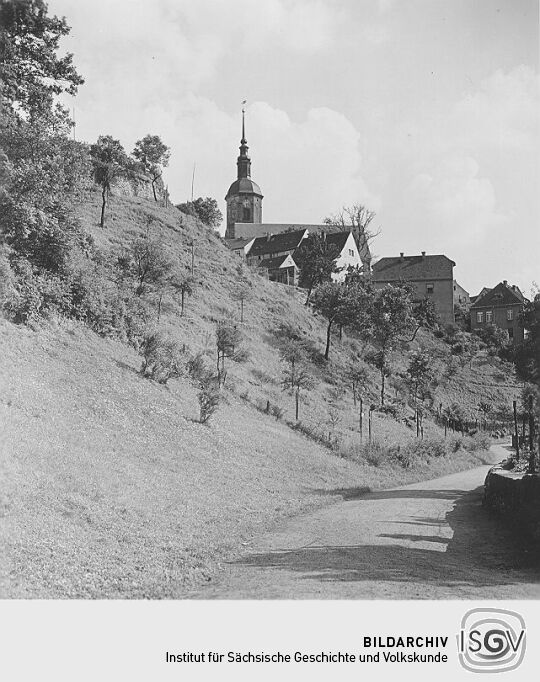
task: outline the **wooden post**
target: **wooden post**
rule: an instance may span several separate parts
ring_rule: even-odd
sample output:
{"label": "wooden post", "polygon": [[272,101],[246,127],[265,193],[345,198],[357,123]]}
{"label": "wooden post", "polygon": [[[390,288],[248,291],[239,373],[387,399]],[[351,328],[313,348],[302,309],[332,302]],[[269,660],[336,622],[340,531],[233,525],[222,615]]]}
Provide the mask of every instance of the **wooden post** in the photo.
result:
{"label": "wooden post", "polygon": [[363,433],[363,400],[361,396],[359,398],[360,411],[359,414],[359,422],[360,436],[360,440],[362,443]]}
{"label": "wooden post", "polygon": [[533,396],[529,396],[528,405],[529,431],[529,473],[535,473],[536,466],[535,465],[535,454],[534,431],[534,427],[533,400]]}
{"label": "wooden post", "polygon": [[517,416],[517,401],[515,400],[513,402],[513,406],[514,426],[515,440],[516,458],[519,462],[520,455],[519,444],[519,436]]}
{"label": "wooden post", "polygon": [[298,421],[299,415],[299,388],[297,387],[295,395],[295,415],[296,421]]}
{"label": "wooden post", "polygon": [[372,410],[371,405],[369,409],[368,426],[368,441],[370,445],[372,441]]}
{"label": "wooden post", "polygon": [[447,427],[448,421],[446,416],[444,419],[444,433],[445,439],[447,436]]}

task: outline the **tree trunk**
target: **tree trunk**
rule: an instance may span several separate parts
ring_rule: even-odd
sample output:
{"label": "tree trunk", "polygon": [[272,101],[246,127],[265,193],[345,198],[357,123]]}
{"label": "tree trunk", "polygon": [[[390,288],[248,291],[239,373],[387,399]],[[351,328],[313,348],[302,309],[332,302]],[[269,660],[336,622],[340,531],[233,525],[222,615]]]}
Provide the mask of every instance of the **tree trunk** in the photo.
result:
{"label": "tree trunk", "polygon": [[102,193],[102,205],[101,209],[100,226],[102,228],[104,228],[106,202],[107,190],[106,186],[103,186]]}
{"label": "tree trunk", "polygon": [[295,395],[295,416],[297,422],[299,418],[299,388],[297,388]]}
{"label": "tree trunk", "polygon": [[241,323],[243,323],[244,309],[244,300],[242,297],[241,302]]}
{"label": "tree trunk", "polygon": [[154,199],[157,203],[157,198],[155,186],[156,178],[152,178],[152,188]]}
{"label": "tree trunk", "polygon": [[331,328],[334,320],[330,320],[328,324],[327,330],[326,341],[326,347],[324,356],[325,360],[329,360],[329,353],[331,341]]}
{"label": "tree trunk", "polygon": [[183,288],[181,291],[181,316],[185,315],[184,314],[185,295],[185,291]]}
{"label": "tree trunk", "polygon": [[381,370],[381,406],[384,406],[385,402],[385,377],[384,366]]}

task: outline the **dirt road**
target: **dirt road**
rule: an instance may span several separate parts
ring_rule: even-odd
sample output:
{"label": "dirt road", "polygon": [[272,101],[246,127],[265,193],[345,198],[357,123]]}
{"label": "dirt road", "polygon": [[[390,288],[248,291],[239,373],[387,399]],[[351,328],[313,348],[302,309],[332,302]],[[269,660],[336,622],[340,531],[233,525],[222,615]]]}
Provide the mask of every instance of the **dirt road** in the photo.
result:
{"label": "dirt road", "polygon": [[[515,534],[487,513],[481,506],[482,488],[488,465],[418,484],[365,494],[355,489],[339,491],[345,501],[283,523],[276,530],[253,541],[240,559],[225,566],[222,577],[192,596],[203,599],[223,598],[240,599],[294,598],[319,599],[517,599],[540,598],[540,566],[537,558]],[[493,462],[500,461],[507,454],[500,445],[492,449]]]}

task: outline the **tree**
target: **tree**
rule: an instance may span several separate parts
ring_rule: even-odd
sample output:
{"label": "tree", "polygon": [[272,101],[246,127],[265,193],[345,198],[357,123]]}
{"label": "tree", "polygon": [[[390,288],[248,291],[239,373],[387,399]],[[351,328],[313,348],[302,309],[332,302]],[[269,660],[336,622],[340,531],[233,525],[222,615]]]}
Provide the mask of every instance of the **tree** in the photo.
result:
{"label": "tree", "polygon": [[184,272],[173,277],[171,283],[174,290],[180,293],[181,311],[180,316],[184,316],[185,302],[185,296],[192,296],[195,286],[195,281],[189,272]]}
{"label": "tree", "polygon": [[60,58],[58,51],[60,39],[71,31],[64,18],[47,15],[47,4],[42,0],[2,0],[0,7],[0,52],[2,71],[2,87],[1,92],[2,102],[13,112],[20,112],[32,117],[53,110],[54,97],[64,92],[75,96],[78,87],[85,82],[77,72],[72,62],[73,55],[69,53]]}
{"label": "tree", "polygon": [[188,215],[191,215],[210,227],[217,228],[223,220],[223,216],[215,199],[210,197],[204,198],[200,197],[192,201],[179,204],[176,206],[180,211]]}
{"label": "tree", "polygon": [[218,383],[220,387],[225,383],[226,376],[225,363],[225,359],[233,357],[241,341],[241,334],[234,324],[226,321],[218,323],[216,330],[217,371]]}
{"label": "tree", "polygon": [[517,346],[514,355],[514,361],[517,373],[520,378],[525,381],[540,386],[540,293],[536,293],[533,300],[526,304],[522,313],[520,320],[524,327],[527,333],[523,342]]}
{"label": "tree", "polygon": [[509,343],[509,337],[507,331],[493,324],[487,324],[485,327],[474,330],[474,334],[480,338],[486,345],[490,353],[493,354],[498,352]]}
{"label": "tree", "polygon": [[376,236],[380,235],[380,230],[372,232],[369,227],[376,214],[361,204],[354,204],[349,207],[343,207],[341,211],[324,219],[324,224],[340,228],[342,230],[348,230],[352,231],[354,237],[358,248],[363,267],[363,274],[368,277],[371,272],[371,257],[370,244]]}
{"label": "tree", "polygon": [[102,190],[102,202],[100,222],[100,226],[103,228],[105,224],[105,212],[107,200],[110,193],[112,184],[115,179],[128,173],[129,163],[128,158],[120,142],[108,135],[106,136],[100,136],[95,144],[91,145],[90,151],[92,160],[94,179],[97,184],[101,186]]}
{"label": "tree", "polygon": [[320,234],[314,233],[303,240],[294,254],[294,259],[300,271],[299,276],[299,285],[308,290],[306,301],[307,306],[313,289],[321,284],[330,280],[332,274],[339,272],[340,270],[336,263],[339,254],[339,250],[337,246],[326,242],[325,234]]}
{"label": "tree", "polygon": [[244,310],[245,302],[251,298],[252,294],[252,287],[250,283],[246,280],[242,280],[234,284],[232,295],[233,299],[239,302],[241,311],[240,318],[240,322],[243,323],[244,319]]}
{"label": "tree", "polygon": [[301,391],[306,390],[311,390],[315,385],[315,381],[308,369],[301,365],[296,367],[294,374],[288,369],[284,371],[283,382],[283,389],[293,391],[295,398],[295,418],[297,422],[299,418],[299,407]]}
{"label": "tree", "polygon": [[148,134],[142,139],[137,141],[134,148],[133,155],[141,165],[143,171],[150,176],[151,180],[154,199],[157,201],[156,186],[156,181],[162,177],[162,169],[168,165],[170,158],[170,148],[162,142],[161,138],[157,135]]}
{"label": "tree", "polygon": [[352,320],[355,304],[355,299],[357,292],[357,287],[347,287],[339,283],[331,282],[326,282],[318,287],[315,291],[312,298],[312,304],[314,311],[325,317],[327,321],[325,359],[328,360],[331,342],[331,333],[334,323],[345,325]]}
{"label": "tree", "polygon": [[423,401],[429,388],[430,384],[434,378],[434,373],[431,356],[426,351],[420,351],[412,354],[407,370],[408,381],[414,402],[415,418],[417,418],[418,412],[418,399]]}
{"label": "tree", "polygon": [[355,407],[358,399],[366,388],[369,382],[369,374],[367,368],[362,364],[361,366],[358,361],[349,366],[346,375],[352,389],[353,401]]}
{"label": "tree", "polygon": [[168,255],[166,248],[160,239],[148,236],[144,236],[135,240],[131,245],[127,262],[123,264],[132,273],[136,283],[136,293],[139,297],[146,292],[148,288],[160,289],[170,283],[173,268],[173,264]]}
{"label": "tree", "polygon": [[380,371],[381,381],[381,405],[384,405],[385,395],[385,377],[389,376],[389,368],[388,357],[398,340],[402,340],[402,336],[411,334],[417,323],[413,313],[413,303],[410,288],[402,285],[396,286],[388,285],[375,291],[373,295],[373,301],[369,316],[370,327],[368,332],[380,351],[375,358],[377,367]]}
{"label": "tree", "polygon": [[415,326],[412,337],[408,340],[411,342],[415,339],[420,328],[429,329],[434,329],[439,319],[433,301],[425,298],[419,301],[418,301],[413,304],[413,316],[415,320]]}

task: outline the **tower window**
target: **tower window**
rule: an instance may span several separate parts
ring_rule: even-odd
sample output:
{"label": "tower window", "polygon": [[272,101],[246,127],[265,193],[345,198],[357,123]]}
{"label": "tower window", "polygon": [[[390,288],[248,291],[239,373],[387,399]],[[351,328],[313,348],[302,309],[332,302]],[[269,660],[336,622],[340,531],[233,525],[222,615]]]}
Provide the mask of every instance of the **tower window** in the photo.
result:
{"label": "tower window", "polygon": [[251,211],[250,207],[243,206],[243,220],[245,221],[249,221],[251,218]]}

